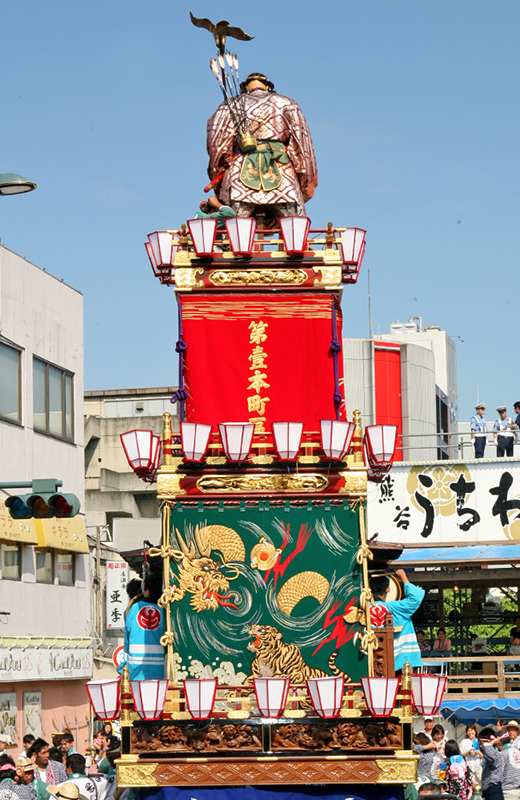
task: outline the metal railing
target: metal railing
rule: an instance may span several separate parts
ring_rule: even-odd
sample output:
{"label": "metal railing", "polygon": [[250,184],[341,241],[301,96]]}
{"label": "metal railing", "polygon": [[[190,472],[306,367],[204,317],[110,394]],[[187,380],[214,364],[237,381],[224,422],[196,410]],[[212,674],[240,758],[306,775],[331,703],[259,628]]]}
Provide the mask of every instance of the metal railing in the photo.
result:
{"label": "metal railing", "polygon": [[[445,455],[437,457],[447,459],[457,459],[461,460],[474,458],[474,448],[470,433],[438,431],[434,433],[398,434],[398,442],[396,446],[396,456],[394,461],[405,460],[413,460],[413,456],[409,458],[399,458],[403,452],[412,453],[418,451],[433,451],[438,453],[442,451]],[[494,451],[495,443],[493,432],[488,432],[486,438],[487,450],[484,458],[497,458]],[[520,436],[514,438],[514,450],[516,445],[520,445]],[[416,444],[416,440],[421,440],[421,444]],[[519,449],[516,457],[520,457]],[[431,460],[435,460],[433,455]]]}

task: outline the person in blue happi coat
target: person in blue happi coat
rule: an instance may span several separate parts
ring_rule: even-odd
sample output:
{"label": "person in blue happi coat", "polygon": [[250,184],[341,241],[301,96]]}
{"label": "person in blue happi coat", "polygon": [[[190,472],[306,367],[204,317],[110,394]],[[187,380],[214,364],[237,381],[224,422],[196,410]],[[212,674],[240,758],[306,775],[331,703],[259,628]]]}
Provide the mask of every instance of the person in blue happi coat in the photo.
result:
{"label": "person in blue happi coat", "polygon": [[395,574],[402,581],[404,589],[404,599],[386,601],[385,598],[388,594],[390,581],[388,575],[379,575],[370,578],[370,586],[374,599],[374,604],[382,606],[392,614],[394,627],[394,656],[395,670],[402,670],[407,661],[412,668],[422,666],[421,654],[411,617],[421,604],[425,594],[425,590],[410,583],[404,570],[398,569]]}
{"label": "person in blue happi coat", "polygon": [[124,649],[125,659],[117,669],[120,674],[125,663],[128,667],[130,680],[164,679],[164,669],[165,649],[160,641],[164,631],[164,610],[157,605],[162,592],[162,579],[160,575],[148,574],[143,581],[143,591],[133,599],[126,610],[125,619]]}

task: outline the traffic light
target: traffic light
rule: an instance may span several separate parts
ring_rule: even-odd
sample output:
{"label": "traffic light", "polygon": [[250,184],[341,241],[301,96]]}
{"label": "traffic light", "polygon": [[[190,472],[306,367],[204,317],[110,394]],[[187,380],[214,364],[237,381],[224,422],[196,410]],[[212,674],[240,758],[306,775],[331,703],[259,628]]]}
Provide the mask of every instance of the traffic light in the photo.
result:
{"label": "traffic light", "polygon": [[40,479],[32,481],[32,492],[24,495],[13,495],[4,500],[12,519],[25,519],[34,518],[38,519],[49,518],[68,518],[76,516],[80,509],[80,502],[76,495],[68,493],[63,494],[56,490],[58,482],[53,479]]}

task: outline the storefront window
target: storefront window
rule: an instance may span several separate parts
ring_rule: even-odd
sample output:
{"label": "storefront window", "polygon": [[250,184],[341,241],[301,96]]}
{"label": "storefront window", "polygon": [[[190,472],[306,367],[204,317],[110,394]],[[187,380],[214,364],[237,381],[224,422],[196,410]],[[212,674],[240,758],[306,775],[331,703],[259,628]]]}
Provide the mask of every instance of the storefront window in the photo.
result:
{"label": "storefront window", "polygon": [[20,568],[21,562],[21,546],[19,545],[1,544],[2,558],[2,579],[16,580],[20,580],[20,576],[21,572]]}
{"label": "storefront window", "polygon": [[59,585],[67,585],[71,586],[74,585],[75,578],[74,571],[74,554],[64,553],[58,553],[57,558],[58,581]]}
{"label": "storefront window", "polygon": [[53,583],[53,556],[51,550],[36,550],[36,581],[40,583]]}

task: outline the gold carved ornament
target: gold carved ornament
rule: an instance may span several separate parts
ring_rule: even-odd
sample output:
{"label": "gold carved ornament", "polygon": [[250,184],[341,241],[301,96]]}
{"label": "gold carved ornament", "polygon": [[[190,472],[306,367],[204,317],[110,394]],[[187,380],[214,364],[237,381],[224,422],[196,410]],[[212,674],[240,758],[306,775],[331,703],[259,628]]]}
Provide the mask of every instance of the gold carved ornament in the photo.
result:
{"label": "gold carved ornament", "polygon": [[376,763],[382,772],[377,779],[377,783],[409,783],[417,781],[417,760],[414,758],[393,760],[376,759]]}
{"label": "gold carved ornament", "polygon": [[165,499],[186,494],[185,490],[180,485],[181,476],[177,474],[167,473],[162,473],[159,471],[157,475],[157,494],[159,499]]}
{"label": "gold carved ornament", "polygon": [[313,266],[313,270],[317,273],[320,273],[320,277],[317,277],[314,281],[314,285],[330,289],[336,289],[341,288],[342,280],[342,273],[341,264],[337,265],[331,266]]}
{"label": "gold carved ornament", "polygon": [[145,763],[141,761],[132,764],[128,763],[118,763],[116,760],[117,776],[117,787],[154,787],[158,785],[157,781],[154,777],[154,773],[157,768],[157,763]]}
{"label": "gold carved ornament", "polygon": [[203,476],[197,480],[197,487],[203,492],[276,492],[282,491],[292,492],[296,491],[307,492],[315,492],[322,491],[328,486],[328,480],[325,476],[313,474],[290,475],[275,474],[271,475],[248,475],[244,476],[212,475]]}
{"label": "gold carved ornament", "polygon": [[216,286],[245,285],[255,285],[259,286],[272,285],[302,285],[307,279],[307,275],[304,270],[292,269],[279,269],[266,268],[262,269],[256,269],[240,270],[232,269],[212,271],[209,276],[209,281]]}

